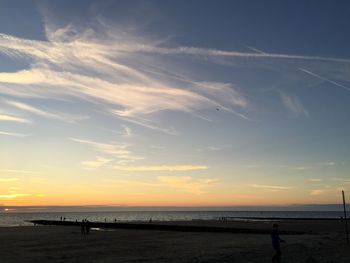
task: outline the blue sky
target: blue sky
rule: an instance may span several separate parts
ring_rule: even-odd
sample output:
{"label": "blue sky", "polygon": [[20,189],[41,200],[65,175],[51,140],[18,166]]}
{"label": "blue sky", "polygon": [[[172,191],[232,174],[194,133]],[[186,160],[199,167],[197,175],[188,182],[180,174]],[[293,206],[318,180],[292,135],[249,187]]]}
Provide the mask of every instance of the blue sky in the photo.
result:
{"label": "blue sky", "polygon": [[350,37],[348,33],[350,3],[346,1],[282,1],[184,1],[3,1],[0,13],[0,107],[1,174],[0,201],[5,204],[34,205],[75,204],[192,205],[241,205],[325,203],[338,202],[340,189],[349,189],[350,75]]}

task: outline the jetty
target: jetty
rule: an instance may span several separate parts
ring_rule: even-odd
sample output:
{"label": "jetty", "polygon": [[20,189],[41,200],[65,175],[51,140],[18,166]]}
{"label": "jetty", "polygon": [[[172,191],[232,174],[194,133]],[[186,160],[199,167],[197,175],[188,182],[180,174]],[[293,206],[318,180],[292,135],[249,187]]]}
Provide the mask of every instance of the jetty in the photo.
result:
{"label": "jetty", "polygon": [[[92,228],[107,229],[128,229],[151,230],[168,231],[191,232],[201,232],[224,233],[233,233],[256,234],[269,234],[272,232],[268,229],[261,229],[243,228],[229,227],[224,225],[222,226],[207,226],[203,225],[183,224],[179,224],[171,222],[163,223],[165,222],[89,222],[89,226]],[[46,225],[69,226],[81,226],[82,222],[72,221],[50,220],[31,220],[27,221],[36,225]],[[286,235],[297,235],[306,234],[309,232],[301,231],[280,231],[281,234]]]}

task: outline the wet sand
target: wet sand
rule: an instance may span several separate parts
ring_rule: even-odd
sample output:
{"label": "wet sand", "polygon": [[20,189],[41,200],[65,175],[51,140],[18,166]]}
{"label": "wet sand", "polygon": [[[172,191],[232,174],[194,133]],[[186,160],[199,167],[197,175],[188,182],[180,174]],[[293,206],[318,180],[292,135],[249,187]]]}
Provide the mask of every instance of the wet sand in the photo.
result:
{"label": "wet sand", "polygon": [[[272,251],[270,236],[265,234],[209,233],[205,232],[201,233],[150,230],[118,229],[107,231],[93,231],[87,236],[82,236],[79,227],[65,226],[32,226],[27,227],[18,227],[0,228],[0,262],[239,262],[271,262]],[[312,234],[280,236],[288,242],[282,245],[282,262],[350,262],[350,245],[345,244],[345,237],[342,222],[334,221],[284,221],[279,223],[282,230],[292,230],[311,231]],[[270,228],[272,222],[229,222],[207,221],[192,221],[188,222],[174,222],[170,224],[185,224],[241,227],[246,228]],[[166,225],[170,222],[161,222]]]}

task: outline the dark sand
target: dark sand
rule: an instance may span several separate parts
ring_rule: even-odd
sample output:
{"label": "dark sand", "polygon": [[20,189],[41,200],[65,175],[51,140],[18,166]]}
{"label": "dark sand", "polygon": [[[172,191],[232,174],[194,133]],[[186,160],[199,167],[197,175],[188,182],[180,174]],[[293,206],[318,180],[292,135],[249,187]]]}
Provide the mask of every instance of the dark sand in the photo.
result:
{"label": "dark sand", "polygon": [[[87,236],[81,236],[79,227],[61,226],[37,226],[35,227],[20,227],[0,228],[0,262],[149,262],[262,262],[271,262],[271,257],[273,253],[270,236],[261,234],[204,233],[178,232],[167,231],[118,229],[110,231],[93,231]],[[282,245],[282,262],[350,262],[350,245],[346,245],[342,222],[332,221],[285,221],[280,223],[281,230],[291,230],[312,231],[312,234],[300,235],[292,235],[280,236],[288,242]],[[245,228],[270,228],[272,222],[229,222],[207,221],[193,221],[189,222],[175,222],[171,224],[187,224],[240,227]]]}

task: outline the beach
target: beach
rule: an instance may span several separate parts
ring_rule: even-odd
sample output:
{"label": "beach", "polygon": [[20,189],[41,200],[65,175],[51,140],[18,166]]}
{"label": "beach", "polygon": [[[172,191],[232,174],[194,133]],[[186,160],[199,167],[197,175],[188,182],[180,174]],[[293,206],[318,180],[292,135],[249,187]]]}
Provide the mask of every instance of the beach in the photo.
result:
{"label": "beach", "polygon": [[[126,229],[92,230],[89,235],[82,236],[79,226],[25,226],[21,227],[0,227],[0,235],[1,245],[0,256],[1,262],[270,262],[273,254],[270,235],[266,234],[226,233],[192,232],[148,230]],[[331,220],[289,220],[279,222],[281,231],[301,231],[307,233],[295,235],[291,234],[281,235],[288,243],[281,244],[282,256],[282,262],[350,262],[350,246],[346,244],[345,236],[343,232],[343,222]],[[271,228],[271,222],[261,221],[237,222],[205,221],[157,222],[161,224],[230,227],[252,229],[267,229]]]}

